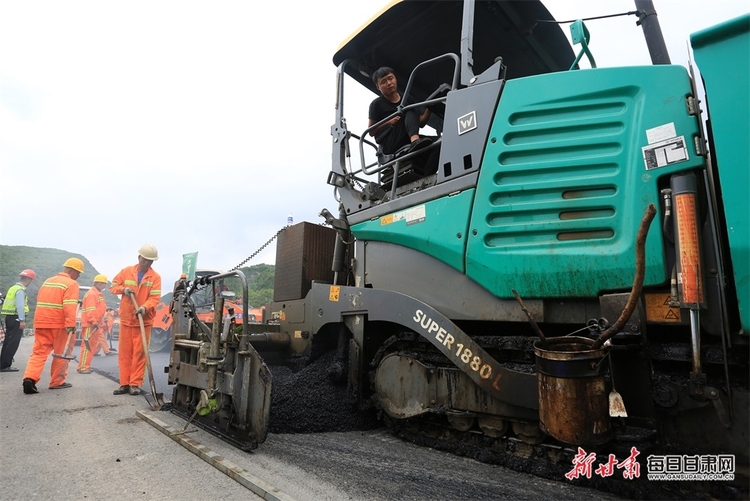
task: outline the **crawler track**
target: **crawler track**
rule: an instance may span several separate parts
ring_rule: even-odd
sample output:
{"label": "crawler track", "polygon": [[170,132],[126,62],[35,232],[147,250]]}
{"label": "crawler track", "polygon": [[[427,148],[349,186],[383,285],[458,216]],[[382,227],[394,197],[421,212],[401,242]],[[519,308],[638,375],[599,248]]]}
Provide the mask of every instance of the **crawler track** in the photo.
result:
{"label": "crawler track", "polygon": [[[613,475],[605,478],[593,473],[590,479],[583,476],[568,481],[565,475],[573,470],[573,460],[578,451],[567,446],[543,443],[538,445],[529,445],[514,437],[490,438],[480,432],[461,432],[430,419],[394,420],[386,417],[384,421],[389,430],[395,435],[410,442],[471,458],[484,463],[499,465],[513,470],[532,474],[540,477],[567,482],[580,486],[588,487],[633,499],[747,499],[748,491],[746,481],[744,489],[738,479],[735,483],[711,482],[660,482],[647,480],[645,470],[646,454],[642,454],[637,458],[641,465],[641,477],[631,480],[623,478],[622,471],[616,470]],[[594,468],[608,462],[608,454],[599,452],[593,464]],[[625,459],[618,454],[617,459]]]}

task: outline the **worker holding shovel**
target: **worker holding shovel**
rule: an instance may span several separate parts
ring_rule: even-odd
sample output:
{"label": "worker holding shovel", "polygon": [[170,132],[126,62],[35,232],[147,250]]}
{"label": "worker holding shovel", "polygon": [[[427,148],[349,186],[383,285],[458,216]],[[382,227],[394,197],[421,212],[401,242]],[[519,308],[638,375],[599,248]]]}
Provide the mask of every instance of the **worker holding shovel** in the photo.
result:
{"label": "worker holding shovel", "polygon": [[[138,250],[138,264],[127,267],[120,271],[111,283],[110,290],[113,294],[122,296],[119,309],[120,323],[118,362],[119,368],[120,387],[112,393],[116,395],[128,393],[132,395],[140,395],[146,366],[146,352],[156,309],[161,297],[161,276],[150,267],[154,261],[158,259],[158,251],[153,245],[145,244]],[[146,335],[142,336],[141,327]]]}
{"label": "worker holding shovel", "polygon": [[39,393],[36,384],[39,380],[48,356],[53,351],[53,357],[50,374],[50,389],[62,389],[72,387],[70,383],[65,382],[69,360],[74,358],[66,353],[66,349],[75,333],[76,320],[79,292],[79,285],[76,280],[84,270],[83,260],[76,258],[69,258],[63,265],[63,271],[45,281],[38,291],[36,311],[34,317],[34,345],[23,378],[23,391],[27,394]]}
{"label": "worker holding shovel", "polygon": [[106,313],[106,303],[102,291],[106,286],[108,282],[106,276],[99,274],[94,277],[93,286],[84,296],[82,303],[81,314],[82,338],[78,365],[77,369],[78,373],[85,374],[91,374],[90,366],[92,359],[98,347],[98,339],[101,335],[101,331],[104,329],[103,320]]}

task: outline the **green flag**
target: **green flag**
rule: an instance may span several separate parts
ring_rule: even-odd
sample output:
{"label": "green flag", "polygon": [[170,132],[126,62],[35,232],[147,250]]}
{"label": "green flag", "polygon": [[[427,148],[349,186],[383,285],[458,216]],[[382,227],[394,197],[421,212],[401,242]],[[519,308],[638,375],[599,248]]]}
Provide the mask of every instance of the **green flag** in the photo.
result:
{"label": "green flag", "polygon": [[182,273],[186,275],[188,280],[192,281],[195,277],[196,266],[197,260],[198,252],[191,253],[183,254]]}

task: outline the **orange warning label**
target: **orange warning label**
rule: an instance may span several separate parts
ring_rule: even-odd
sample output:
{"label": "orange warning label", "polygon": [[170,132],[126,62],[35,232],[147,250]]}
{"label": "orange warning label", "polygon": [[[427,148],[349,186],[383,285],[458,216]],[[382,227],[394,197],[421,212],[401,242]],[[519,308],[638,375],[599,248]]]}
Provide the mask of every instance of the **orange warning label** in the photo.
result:
{"label": "orange warning label", "polygon": [[644,295],[646,307],[646,317],[648,322],[671,323],[677,323],[681,322],[681,309],[675,308],[669,306],[670,297],[669,293],[648,293]]}
{"label": "orange warning label", "polygon": [[338,302],[340,298],[340,286],[331,286],[329,292],[329,301],[336,302]]}
{"label": "orange warning label", "polygon": [[681,286],[683,303],[693,304],[697,305],[703,302],[703,297],[699,242],[699,236],[696,215],[695,196],[691,194],[681,194],[674,197],[677,219],[679,247],[680,272],[678,276],[678,282]]}
{"label": "orange warning label", "polygon": [[380,219],[381,226],[390,224],[394,222],[394,215],[392,214],[385,216]]}

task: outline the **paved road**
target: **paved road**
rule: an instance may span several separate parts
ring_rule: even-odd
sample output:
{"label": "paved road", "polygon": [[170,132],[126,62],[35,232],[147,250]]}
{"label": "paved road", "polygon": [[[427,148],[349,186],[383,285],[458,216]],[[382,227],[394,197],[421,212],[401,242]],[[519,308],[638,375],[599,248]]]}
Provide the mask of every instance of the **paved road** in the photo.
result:
{"label": "paved road", "polygon": [[[172,428],[181,429],[186,422],[170,412],[152,412],[143,397],[114,396],[117,357],[95,357],[93,365],[97,372],[86,376],[71,369],[67,380],[75,386],[65,390],[48,390],[48,368],[43,375],[37,395],[24,395],[21,390],[22,373],[0,373],[0,442],[2,446],[1,499],[163,499],[200,500],[216,498],[219,492],[222,499],[258,499],[254,494],[186,450],[136,416],[136,411],[146,411]],[[270,434],[266,442],[250,454],[241,451],[191,425],[188,436],[254,476],[274,486],[289,497],[300,500],[460,500],[619,499],[612,495],[575,486],[565,481],[550,481],[404,442],[381,429],[362,432],[302,434]],[[15,363],[23,372],[34,338],[23,338]],[[157,371],[158,391],[171,395],[162,369]],[[153,355],[154,368],[167,365],[167,352]]]}
{"label": "paved road", "polygon": [[47,499],[62,500],[83,500],[136,499],[141,500],[216,499],[219,492],[223,499],[261,499],[154,429],[136,416],[135,411],[149,409],[144,398],[127,395],[112,396],[113,382],[96,374],[84,375],[76,373],[72,362],[67,379],[74,387],[61,390],[48,390],[50,358],[38,384],[39,394],[25,395],[22,391],[22,377],[33,343],[34,337],[22,338],[14,363],[20,372],[0,374],[0,499],[15,500]]}
{"label": "paved road", "polygon": [[[157,353],[151,353],[151,359],[155,382],[157,387],[157,393],[163,393],[166,400],[171,400],[172,390],[173,387],[167,384],[167,375],[163,369],[169,365],[169,351],[165,350]],[[118,384],[113,385],[113,390],[119,386],[119,379],[118,356],[95,356],[90,367],[94,372],[110,379]],[[150,391],[147,376],[141,389]],[[114,348],[118,349],[118,340],[112,342]],[[74,354],[78,355],[79,348],[77,346]]]}

